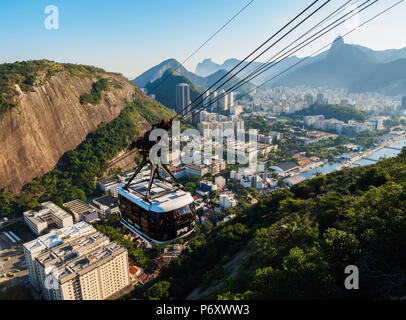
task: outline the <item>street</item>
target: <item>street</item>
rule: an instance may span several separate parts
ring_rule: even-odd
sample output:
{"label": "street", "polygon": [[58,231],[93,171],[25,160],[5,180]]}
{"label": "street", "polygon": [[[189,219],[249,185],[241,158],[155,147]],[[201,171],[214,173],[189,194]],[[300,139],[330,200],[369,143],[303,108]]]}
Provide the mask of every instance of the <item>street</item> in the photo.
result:
{"label": "street", "polygon": [[24,258],[23,251],[21,244],[12,246],[7,238],[2,234],[0,234],[0,284],[7,281],[11,278],[17,278],[27,276],[28,272]]}

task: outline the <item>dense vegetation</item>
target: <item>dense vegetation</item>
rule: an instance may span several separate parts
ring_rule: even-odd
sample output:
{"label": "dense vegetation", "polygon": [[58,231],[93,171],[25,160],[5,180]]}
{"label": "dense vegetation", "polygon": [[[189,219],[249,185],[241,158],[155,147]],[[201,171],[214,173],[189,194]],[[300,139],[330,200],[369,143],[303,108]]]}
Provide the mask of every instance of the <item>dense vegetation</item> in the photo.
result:
{"label": "dense vegetation", "polygon": [[348,148],[344,145],[349,143],[349,138],[342,136],[337,137],[308,144],[299,143],[295,138],[291,139],[287,139],[287,142],[280,143],[279,148],[272,156],[273,158],[277,157],[287,158],[292,155],[292,151],[299,152],[304,152],[307,157],[315,156],[325,160],[333,158],[348,151]]}
{"label": "dense vegetation", "polygon": [[65,72],[69,75],[82,77],[86,76],[97,77],[105,71],[96,67],[72,64],[61,64],[46,60],[35,60],[29,61],[1,64],[0,65],[0,114],[7,112],[17,105],[12,99],[19,94],[15,87],[17,84],[21,89],[23,91],[33,91],[33,87],[44,84],[47,81],[53,76],[61,72]]}
{"label": "dense vegetation", "polygon": [[135,248],[131,240],[125,238],[123,234],[115,230],[112,226],[106,225],[96,225],[96,229],[101,232],[108,236],[110,240],[114,241],[128,250],[128,254],[135,264],[145,270],[150,270],[153,266],[153,262],[151,256],[147,254],[147,251],[139,248]]}
{"label": "dense vegetation", "polygon": [[244,120],[244,126],[246,130],[252,129],[256,129],[261,134],[269,135],[269,131],[270,131],[274,129],[274,127],[262,117],[258,116],[251,116],[245,119]]}
{"label": "dense vegetation", "polygon": [[[233,221],[214,229],[207,235],[199,234],[191,240],[179,259],[162,271],[160,277],[133,292],[131,298],[148,298],[152,287],[167,288],[159,292],[172,298],[183,299],[197,287],[205,289],[218,285],[217,289],[205,294],[206,298],[231,299],[293,299],[390,298],[403,297],[406,291],[406,251],[404,245],[406,238],[406,150],[396,158],[384,160],[375,165],[342,170],[325,176],[319,176],[288,189],[281,190],[264,196],[257,204],[249,208],[236,207],[228,210],[238,215]],[[347,265],[357,265],[360,271],[360,290],[344,290],[344,270]],[[223,267],[235,253],[246,251],[247,256],[234,275]]]}
{"label": "dense vegetation", "polygon": [[8,102],[5,97],[1,92],[0,94],[0,114],[5,113],[8,111],[9,111],[16,106],[17,106],[17,104],[12,102]]}
{"label": "dense vegetation", "polygon": [[307,116],[314,115],[324,115],[327,120],[333,118],[342,121],[347,122],[350,120],[355,120],[363,123],[366,119],[366,115],[362,112],[355,109],[347,106],[333,105],[313,105],[308,108],[295,113],[295,115]]}
{"label": "dense vegetation", "polygon": [[354,139],[353,139],[355,144],[362,146],[366,148],[370,148],[376,144],[377,144],[377,137],[381,136],[390,132],[389,128],[385,130],[375,131],[374,132],[368,131],[364,131],[357,133]]}
{"label": "dense vegetation", "polygon": [[109,84],[107,79],[103,78],[97,81],[98,82],[93,83],[91,92],[88,94],[84,94],[80,96],[80,102],[83,106],[84,105],[89,103],[93,105],[97,105],[100,104],[102,96],[101,95],[103,91],[108,91],[109,89]]}
{"label": "dense vegetation", "polygon": [[191,101],[195,100],[204,90],[196,86],[188,79],[184,76],[178,73],[173,69],[169,69],[164,73],[162,77],[158,79],[153,82],[148,83],[146,87],[147,91],[151,94],[155,94],[156,99],[160,102],[165,106],[172,109],[176,109],[176,85],[180,83],[185,83],[189,84],[190,88],[190,97]]}
{"label": "dense vegetation", "polygon": [[102,177],[107,169],[108,162],[120,151],[128,147],[133,139],[137,137],[140,132],[139,115],[144,116],[149,123],[157,122],[163,117],[169,117],[173,114],[153,100],[136,97],[132,103],[128,102],[126,107],[117,118],[110,122],[100,124],[97,130],[87,136],[86,140],[75,149],[64,154],[54,170],[32,181],[25,186],[22,193],[18,195],[13,195],[6,190],[0,191],[0,215],[7,216],[38,207],[40,202],[51,200],[60,205],[69,200],[78,199],[86,200],[86,196],[93,194],[96,189],[96,177]]}
{"label": "dense vegetation", "polygon": [[24,286],[20,285],[15,285],[17,286],[0,286],[0,300],[34,300],[30,289]]}

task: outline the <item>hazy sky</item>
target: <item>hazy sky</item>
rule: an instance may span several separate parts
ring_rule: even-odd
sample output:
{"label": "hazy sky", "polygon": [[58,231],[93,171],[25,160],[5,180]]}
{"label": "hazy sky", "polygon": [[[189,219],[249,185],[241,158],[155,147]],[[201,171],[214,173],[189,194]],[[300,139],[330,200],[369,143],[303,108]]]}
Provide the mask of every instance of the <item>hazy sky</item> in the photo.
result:
{"label": "hazy sky", "polygon": [[[44,58],[60,62],[70,62],[94,65],[110,71],[120,72],[131,78],[168,58],[175,58],[181,62],[250,0],[75,0],[0,0],[0,62],[10,62]],[[229,58],[243,58],[294,16],[313,1],[307,0],[255,0],[242,14],[191,59],[186,65],[189,70],[194,71],[197,63],[206,58],[212,58],[216,62],[220,63]],[[406,47],[406,0],[393,10],[352,34],[344,41],[363,45],[378,50]],[[56,5],[59,10],[59,30],[46,30],[44,23],[47,14],[43,11],[47,5]],[[349,30],[350,25],[346,25],[329,34],[309,48],[300,52],[299,56],[308,55],[334,39],[339,33],[343,34]],[[396,2],[396,0],[379,0],[377,4],[359,15],[361,23],[384,8]],[[346,0],[333,0],[311,21],[316,22],[346,2]],[[309,28],[310,24],[305,25],[297,30],[296,37]]]}

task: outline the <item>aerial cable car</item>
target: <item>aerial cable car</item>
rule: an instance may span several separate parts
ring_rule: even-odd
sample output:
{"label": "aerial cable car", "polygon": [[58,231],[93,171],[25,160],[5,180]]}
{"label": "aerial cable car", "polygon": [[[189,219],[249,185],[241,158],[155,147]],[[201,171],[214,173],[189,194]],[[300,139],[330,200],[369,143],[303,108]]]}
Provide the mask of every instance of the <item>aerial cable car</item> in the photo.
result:
{"label": "aerial cable car", "polygon": [[[153,163],[149,158],[149,153],[152,147],[158,142],[149,140],[150,134],[152,130],[157,128],[168,130],[172,127],[173,118],[169,120],[163,120],[159,123],[154,125],[151,130],[146,132],[143,137],[140,137],[132,144],[131,149],[137,148],[142,156],[142,162],[136,169],[134,173],[127,183],[119,188],[118,196],[119,206],[122,218],[121,223],[130,230],[149,242],[161,245],[177,240],[191,234],[194,230],[196,215],[192,195],[188,192],[184,190],[182,186],[170,171],[166,165],[159,161]],[[148,165],[151,167],[151,173],[149,179],[135,179],[141,170]],[[161,176],[159,170],[167,174],[173,181],[168,180]]]}

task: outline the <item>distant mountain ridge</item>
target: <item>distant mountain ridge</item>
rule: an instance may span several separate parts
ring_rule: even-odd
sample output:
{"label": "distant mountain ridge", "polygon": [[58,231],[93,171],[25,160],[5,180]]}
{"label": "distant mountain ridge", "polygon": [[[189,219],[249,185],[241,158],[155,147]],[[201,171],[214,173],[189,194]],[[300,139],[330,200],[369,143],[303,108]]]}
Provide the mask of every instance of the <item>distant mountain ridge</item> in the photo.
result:
{"label": "distant mountain ridge", "polygon": [[[347,88],[352,92],[364,92],[373,91],[389,95],[406,95],[406,48],[377,51],[363,46],[345,43],[342,37],[337,37],[329,50],[323,52],[313,57],[301,58],[294,56],[290,57],[274,66],[268,71],[254,79],[250,81],[255,84],[261,84],[279,74],[295,64],[302,61],[299,65],[295,67],[271,81],[267,86],[295,86],[306,85],[315,87]],[[197,65],[196,74],[202,76],[221,69],[230,70],[241,61],[237,59],[228,59],[222,64],[215,63],[212,59],[205,59]],[[246,70],[252,70],[263,63],[254,61]]]}
{"label": "distant mountain ridge", "polygon": [[373,65],[373,68],[357,79],[350,86],[353,92],[367,92],[365,91],[379,92],[391,96],[402,95],[406,95],[406,59],[400,59],[392,62]]}
{"label": "distant mountain ridge", "polygon": [[[201,76],[205,76],[209,74],[223,70],[230,71],[241,62],[240,60],[233,58],[225,61],[221,65],[214,62],[210,59],[206,59],[197,65],[195,73]],[[264,82],[279,73],[283,70],[291,66],[300,61],[300,57],[292,56],[278,63],[268,71],[251,80],[252,84],[258,85]],[[254,61],[256,62],[253,62],[241,72],[241,78],[250,72],[263,65],[263,63]],[[240,70],[250,62],[245,62],[236,70]]]}
{"label": "distant mountain ridge", "polygon": [[[131,81],[139,87],[142,88],[149,88],[150,90],[154,88],[151,84],[164,77],[164,75],[168,70],[172,70],[185,77],[188,81],[184,81],[186,84],[189,81],[198,87],[205,89],[210,87],[224,76],[226,75],[228,71],[221,69],[214,72],[205,77],[199,76],[187,70],[175,59],[168,59],[158,65],[151,68],[136,78]],[[247,93],[254,86],[250,83],[246,83],[235,91],[237,92],[242,93]],[[218,90],[229,88],[239,82],[241,78],[235,77],[224,87],[220,87]],[[228,75],[225,79],[229,79],[232,75]],[[152,93],[156,95],[155,91],[150,93]],[[162,86],[167,85],[163,83]]]}
{"label": "distant mountain ridge", "polygon": [[176,85],[180,83],[185,83],[189,84],[190,88],[190,97],[191,101],[197,98],[204,90],[196,85],[186,77],[176,70],[171,68],[171,69],[166,70],[164,74],[159,78],[152,82],[147,83],[146,88],[148,92],[153,92],[156,100],[160,102],[165,106],[174,110],[176,106]]}
{"label": "distant mountain ridge", "polygon": [[[272,68],[255,78],[238,90],[241,93],[245,93],[255,86],[275,78],[267,84],[268,87],[281,86],[298,86],[305,85],[313,87],[348,88],[350,92],[376,92],[388,95],[406,95],[406,48],[377,51],[363,46],[345,43],[342,37],[337,37],[330,49],[312,57],[301,58],[293,56],[277,63]],[[176,59],[169,59],[148,70],[131,82],[144,89],[149,83],[158,80],[169,69],[173,69],[185,77],[198,87],[205,89],[210,86],[241,62],[240,60],[233,58],[226,60],[223,64],[219,64],[210,59],[205,59],[196,66],[196,73],[188,71]],[[255,61],[230,82],[233,85],[251,71],[264,63]],[[241,65],[246,66],[247,62]]]}
{"label": "distant mountain ridge", "polygon": [[272,85],[296,86],[301,85],[316,87],[347,88],[351,92],[376,92],[388,95],[402,95],[406,94],[406,49],[395,50],[375,51],[368,48],[356,45],[346,44],[340,36],[333,44],[328,52],[327,56],[320,60],[306,65],[300,66],[288,74],[274,82]]}
{"label": "distant mountain ridge", "polygon": [[162,77],[165,72],[169,69],[179,69],[179,73],[186,74],[188,71],[182,66],[181,66],[179,62],[174,59],[168,59],[157,65],[149,69],[139,76],[131,81],[135,84],[140,88],[146,88],[146,87],[149,82],[153,82],[158,79]]}

